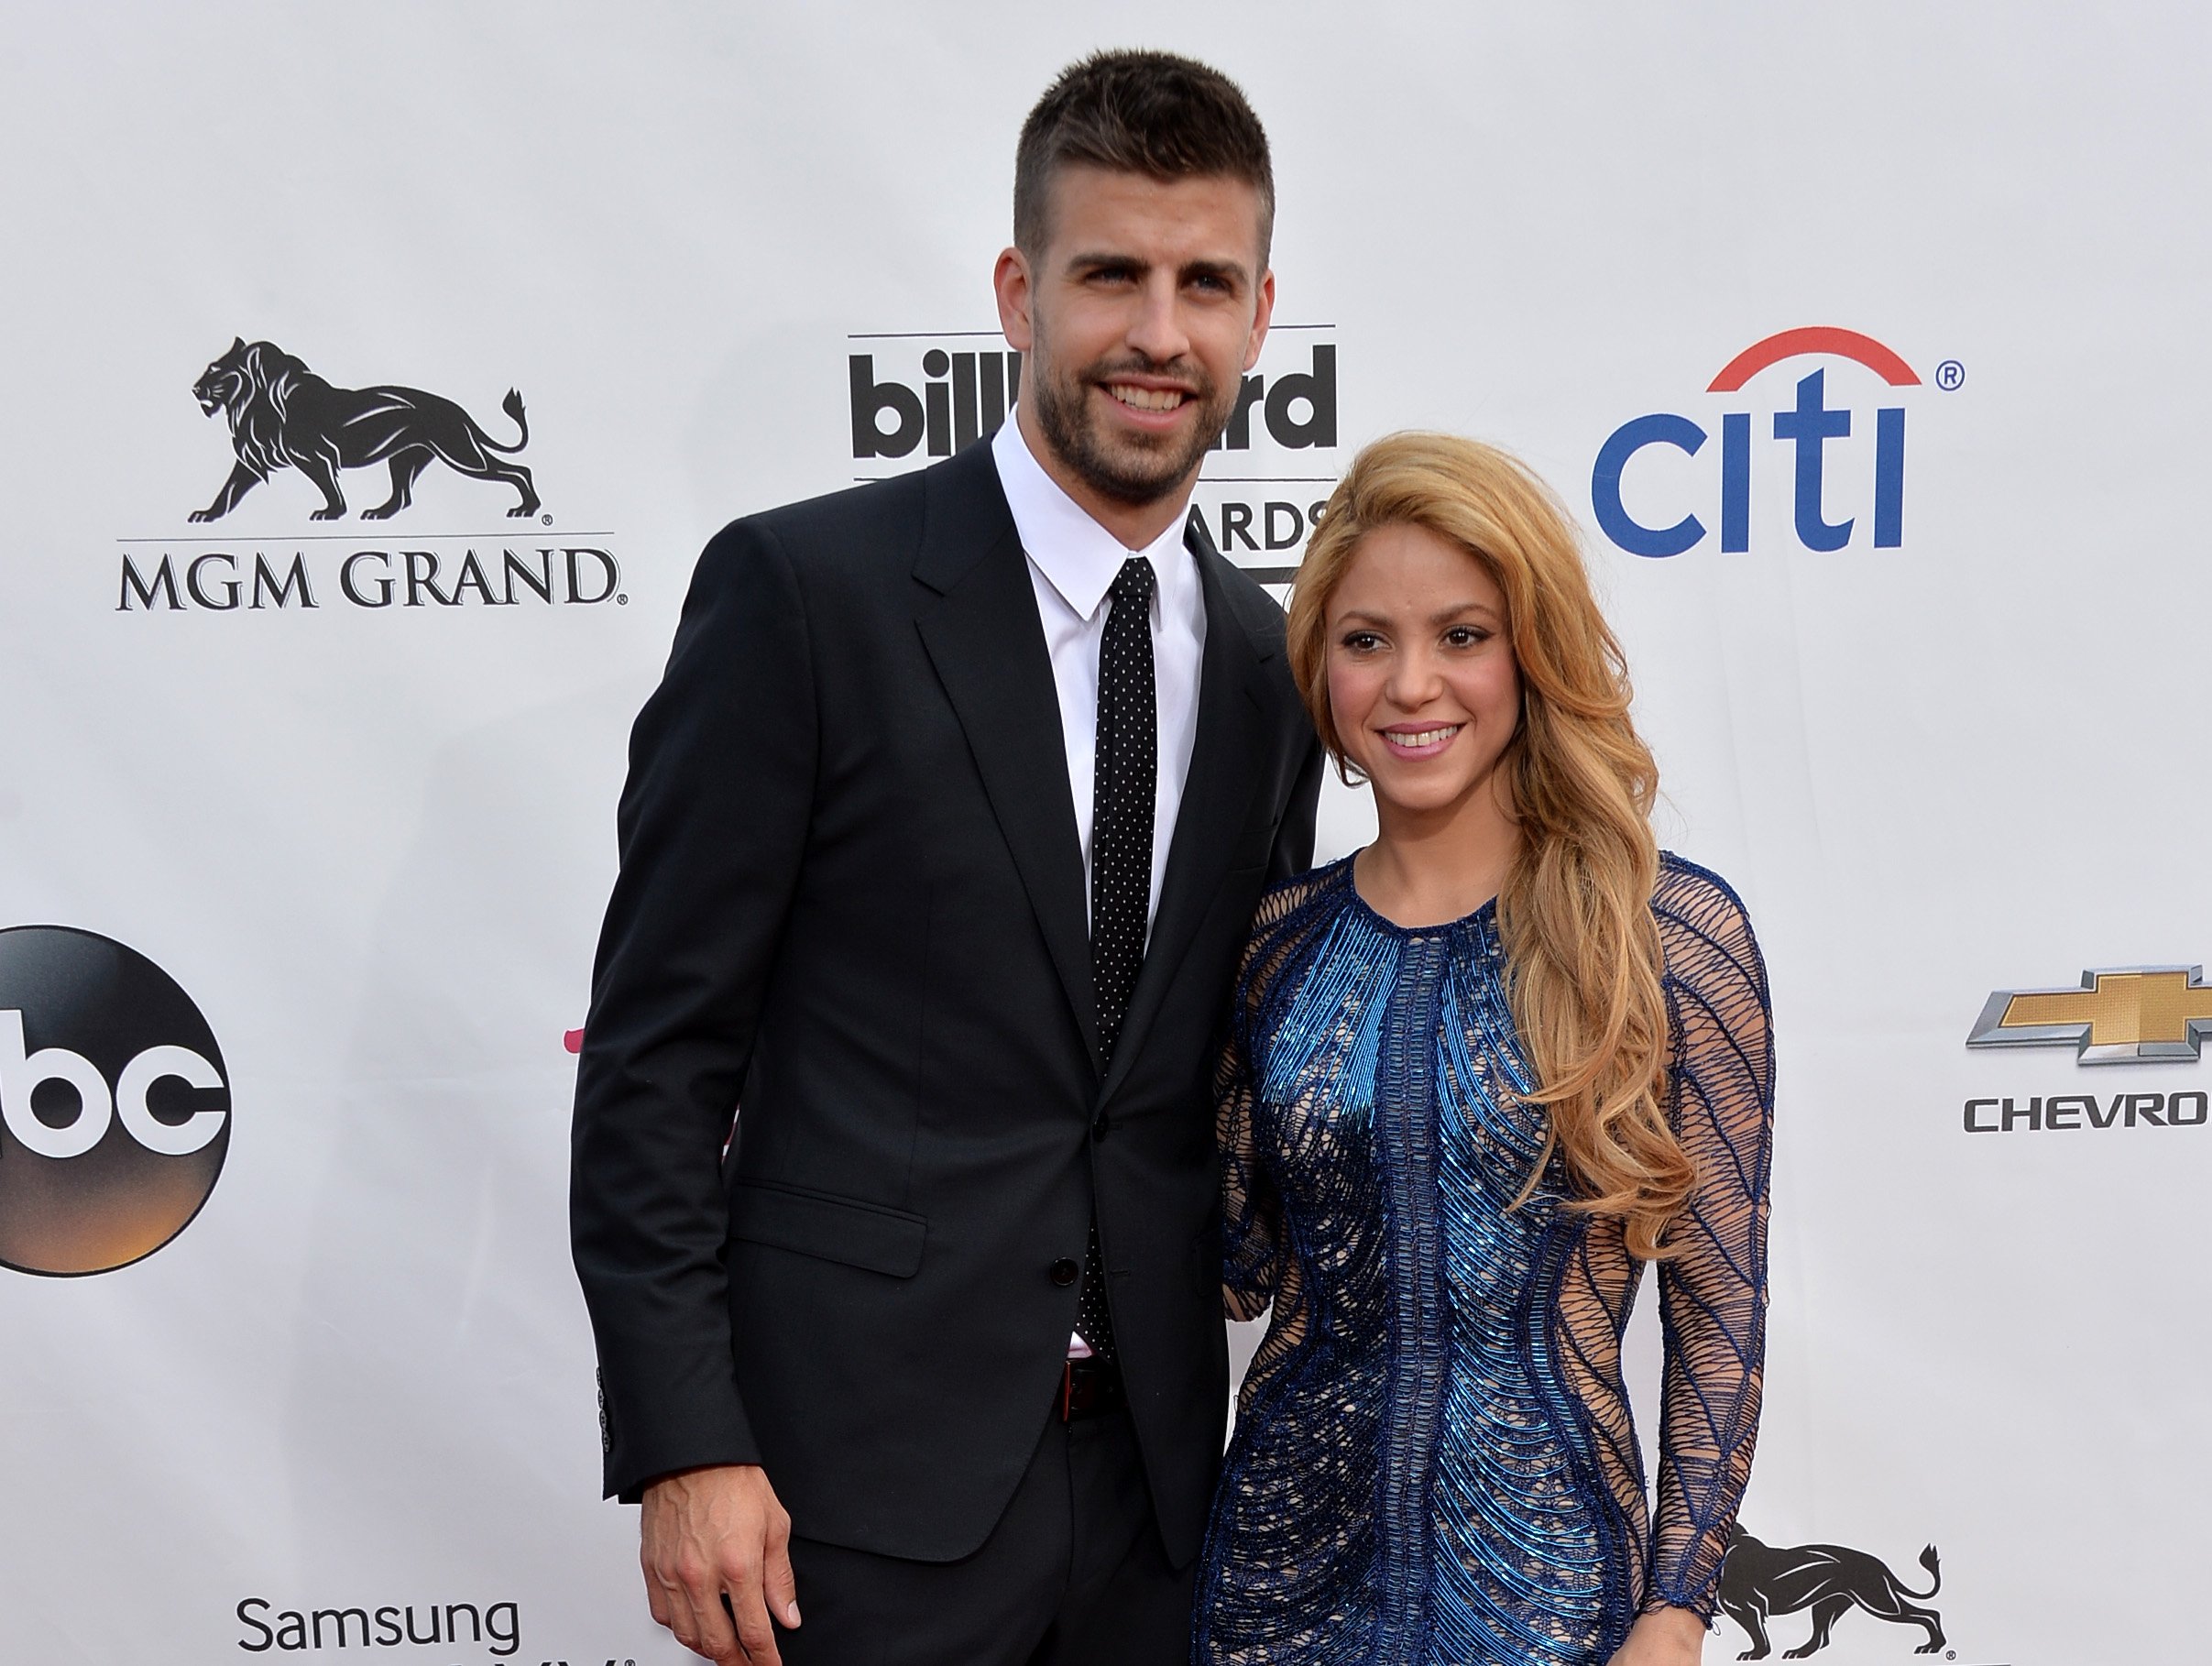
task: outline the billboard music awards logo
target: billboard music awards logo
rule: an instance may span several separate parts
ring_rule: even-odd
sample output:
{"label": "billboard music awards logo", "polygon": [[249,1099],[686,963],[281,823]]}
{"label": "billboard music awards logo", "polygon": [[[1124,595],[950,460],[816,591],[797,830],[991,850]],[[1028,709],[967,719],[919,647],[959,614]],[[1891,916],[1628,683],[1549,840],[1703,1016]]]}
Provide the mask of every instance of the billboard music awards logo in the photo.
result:
{"label": "billboard music awards logo", "polygon": [[[1992,992],[1966,1040],[1969,1049],[2069,1047],[2079,1066],[2185,1065],[2200,1059],[2202,1043],[2212,1031],[2212,993],[2198,966],[2152,966],[2084,970],[2075,987]],[[1965,1102],[1962,1125],[1970,1134],[2206,1127],[2212,1096],[2200,1090],[1979,1097]]]}
{"label": "billboard music awards logo", "polygon": [[[1261,583],[1287,583],[1341,469],[1338,455],[1338,353],[1331,324],[1272,325],[1258,366],[1243,377],[1233,412],[1202,469],[1189,510],[1221,552]],[[860,333],[849,336],[847,371],[855,481],[870,481],[925,466],[996,432],[1018,400],[1024,361],[994,330],[928,333]]]}
{"label": "billboard music awards logo", "polygon": [[222,1170],[230,1138],[231,1094],[220,1048],[198,1006],[160,967],[122,944],[90,932],[51,925],[0,929],[0,1265],[27,1273],[71,1277],[115,1270],[151,1255],[180,1234],[207,1200]]}
{"label": "billboard music awards logo", "polygon": [[402,540],[344,532],[185,533],[121,538],[115,608],[120,612],[305,612],[334,605],[360,608],[542,608],[627,603],[619,562],[598,534],[554,538],[531,468],[515,459],[531,439],[520,391],[510,389],[500,408],[513,437],[496,436],[452,399],[405,386],[337,387],[276,344],[239,339],[207,366],[190,389],[205,417],[220,420],[229,440],[230,469],[209,502],[182,518],[187,525],[220,523],[246,502],[316,526],[348,517],[347,474],[381,466],[389,481],[383,499],[357,511],[361,523],[382,523],[407,513],[428,470],[484,488],[487,499],[471,519],[498,508],[516,526],[495,532],[457,533],[409,524]]}
{"label": "billboard music awards logo", "polygon": [[[1715,534],[1722,553],[1743,553],[1782,537],[1755,515],[1755,480],[1770,476],[1789,481],[1789,536],[1804,551],[1836,552],[1856,543],[1878,550],[1902,549],[1906,541],[1907,400],[1923,380],[1900,355],[1873,337],[1838,327],[1806,327],[1769,334],[1737,354],[1713,378],[1705,391],[1751,404],[1751,383],[1770,389],[1780,378],[1761,377],[1774,367],[1791,364],[1795,381],[1778,410],[1721,410],[1701,421],[1669,411],[1636,417],[1615,428],[1598,450],[1590,485],[1593,514],[1605,538],[1630,554],[1659,559],[1683,554]],[[1720,433],[1716,470],[1711,456],[1686,480],[1669,456],[1697,458],[1704,451],[1715,414]],[[1934,370],[1934,386],[1946,393],[1963,387],[1966,374],[1959,361],[1945,358]],[[1852,406],[1871,382],[1877,405],[1870,412]]]}

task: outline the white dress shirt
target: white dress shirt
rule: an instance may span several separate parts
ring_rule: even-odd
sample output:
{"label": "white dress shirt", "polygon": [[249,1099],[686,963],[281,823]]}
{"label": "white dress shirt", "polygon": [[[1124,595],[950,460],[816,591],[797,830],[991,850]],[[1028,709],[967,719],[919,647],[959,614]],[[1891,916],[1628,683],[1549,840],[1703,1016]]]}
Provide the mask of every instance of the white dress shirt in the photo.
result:
{"label": "white dress shirt", "polygon": [[1097,714],[1101,645],[1111,606],[1109,593],[1125,560],[1134,554],[1149,560],[1156,579],[1151,614],[1157,728],[1155,795],[1148,923],[1156,916],[1165,869],[1195,741],[1199,676],[1206,627],[1204,602],[1196,559],[1185,546],[1182,516],[1144,549],[1132,552],[1069,497],[1037,463],[1011,411],[991,444],[999,475],[1027,559],[1055,683],[1083,866],[1088,918],[1092,840]]}
{"label": "white dress shirt", "polygon": [[[1086,918],[1090,908],[1098,693],[1104,627],[1111,608],[1108,595],[1125,561],[1133,554],[1148,559],[1156,578],[1151,614],[1157,730],[1156,776],[1148,924],[1156,917],[1166,865],[1195,741],[1199,676],[1206,625],[1204,601],[1195,558],[1185,546],[1183,516],[1144,550],[1132,552],[1072,499],[1037,462],[1011,411],[991,442],[994,460],[1025,554],[1054,677],[1085,880]],[[1078,1333],[1069,1339],[1068,1358],[1084,1359],[1093,1352]]]}

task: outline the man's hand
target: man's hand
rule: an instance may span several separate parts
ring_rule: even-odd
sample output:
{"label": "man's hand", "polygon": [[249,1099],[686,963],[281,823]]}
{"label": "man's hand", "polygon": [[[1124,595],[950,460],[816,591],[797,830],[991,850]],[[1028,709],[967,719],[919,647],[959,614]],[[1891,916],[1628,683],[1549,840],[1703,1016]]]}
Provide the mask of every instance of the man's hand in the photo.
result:
{"label": "man's hand", "polygon": [[1685,1608],[1669,1607],[1648,1612],[1638,1617],[1622,1648],[1611,1657],[1610,1666],[1699,1666],[1707,1627],[1696,1614]]}
{"label": "man's hand", "polygon": [[791,1523],[761,1466],[722,1464],[660,1476],[643,1489],[641,1517],[641,1562],[653,1619],[669,1628],[682,1645],[725,1666],[782,1666],[770,1615],[789,1628],[801,1623],[788,1548]]}

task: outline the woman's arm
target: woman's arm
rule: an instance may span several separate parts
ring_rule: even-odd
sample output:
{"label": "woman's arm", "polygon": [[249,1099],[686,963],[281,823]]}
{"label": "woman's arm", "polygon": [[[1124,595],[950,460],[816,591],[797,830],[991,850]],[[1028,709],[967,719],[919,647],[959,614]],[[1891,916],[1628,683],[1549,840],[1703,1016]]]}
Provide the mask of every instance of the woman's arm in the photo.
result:
{"label": "woman's arm", "polygon": [[1262,1151],[1258,1069],[1264,1066],[1270,1026],[1281,1021],[1280,1003],[1287,948],[1296,940],[1298,912],[1314,893],[1310,883],[1278,884],[1261,898],[1234,985],[1228,1036],[1216,1072],[1217,1139],[1221,1163],[1223,1214],[1223,1299],[1228,1318],[1242,1321],[1259,1318],[1276,1299],[1280,1282],[1283,1228],[1281,1198]]}
{"label": "woman's arm", "polygon": [[1700,1666],[1703,1639],[1710,1627],[1705,1617],[1681,1607],[1664,1607],[1645,1612],[1636,1622],[1622,1648],[1612,1656],[1608,1666]]}
{"label": "woman's arm", "polygon": [[1742,903],[1715,877],[1670,862],[1655,898],[1664,945],[1673,1056],[1669,1082],[1669,1115],[1699,1178],[1691,1200],[1667,1235],[1675,1255],[1660,1264],[1659,1283],[1665,1344],[1665,1379],[1650,1588],[1643,1607],[1655,1617],[1670,1609],[1709,1619],[1730,1533],[1750,1472],[1761,1403],[1767,1291],[1767,1233],[1773,1095],[1773,1049],[1765,969]]}
{"label": "woman's arm", "polygon": [[1255,1120],[1256,1100],[1243,1029],[1243,1000],[1240,994],[1238,1017],[1216,1072],[1217,1134],[1221,1161],[1223,1216],[1223,1303],[1228,1318],[1242,1321],[1257,1318],[1266,1310],[1275,1294],[1280,1228],[1279,1202],[1258,1156]]}

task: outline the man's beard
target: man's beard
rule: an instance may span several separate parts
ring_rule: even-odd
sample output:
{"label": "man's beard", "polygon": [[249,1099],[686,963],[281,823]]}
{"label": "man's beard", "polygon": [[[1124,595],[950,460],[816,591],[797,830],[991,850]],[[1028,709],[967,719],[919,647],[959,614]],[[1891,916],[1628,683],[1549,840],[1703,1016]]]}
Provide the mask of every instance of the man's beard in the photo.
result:
{"label": "man's beard", "polygon": [[[1224,394],[1199,365],[1181,359],[1160,365],[1139,357],[1103,360],[1075,373],[1059,374],[1038,365],[1047,355],[1033,350],[1026,380],[1043,436],[1057,456],[1099,496],[1133,508],[1153,504],[1177,491],[1194,472],[1227,424],[1239,389],[1234,385]],[[1088,401],[1088,389],[1111,379],[1117,373],[1171,376],[1192,384],[1199,416],[1185,441],[1125,433],[1110,444]]]}

